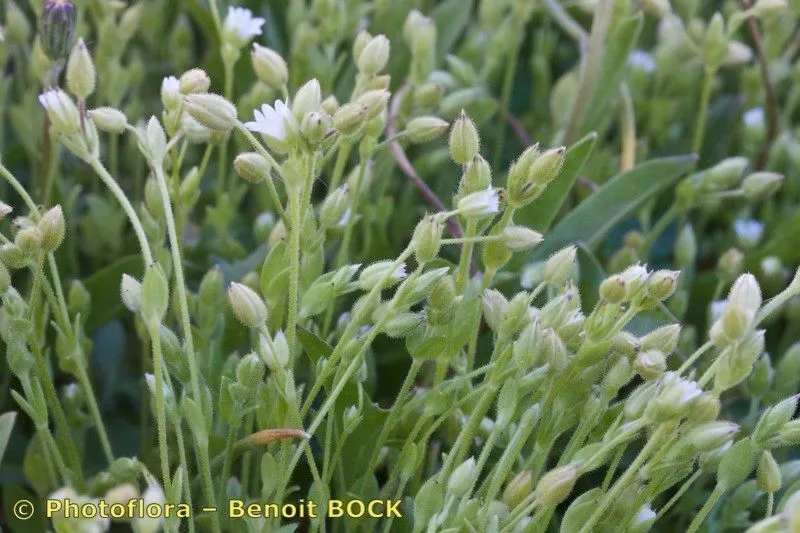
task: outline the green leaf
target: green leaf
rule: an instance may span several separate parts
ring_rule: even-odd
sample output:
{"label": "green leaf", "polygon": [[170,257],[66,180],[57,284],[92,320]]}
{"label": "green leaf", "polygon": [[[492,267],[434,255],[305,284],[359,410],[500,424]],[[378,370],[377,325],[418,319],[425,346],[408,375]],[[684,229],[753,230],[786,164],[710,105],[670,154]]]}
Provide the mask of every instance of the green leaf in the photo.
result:
{"label": "green leaf", "polygon": [[516,217],[519,222],[541,232],[545,232],[549,229],[565,202],[579,174],[593,151],[597,138],[597,134],[592,132],[577,142],[569,148],[565,155],[563,167],[559,175],[536,200],[519,212]]}
{"label": "green leaf", "polygon": [[309,330],[299,325],[296,328],[297,336],[298,340],[301,344],[313,363],[315,364],[322,358],[330,357],[333,352],[333,348],[318,336]]}
{"label": "green leaf", "polygon": [[599,298],[599,288],[600,284],[607,275],[602,265],[591,250],[584,243],[580,242],[576,244],[578,253],[577,258],[579,266],[580,279],[579,284],[582,305],[585,312],[590,312],[596,304]]}
{"label": "green leaf", "polygon": [[800,224],[800,209],[797,209],[787,217],[771,228],[769,232],[772,236],[766,243],[753,253],[747,253],[746,264],[748,269],[753,270],[757,269],[762,259],[769,256],[777,256],[785,265],[794,265],[800,262],[800,234],[796,231]]}
{"label": "green leaf", "polygon": [[472,12],[473,0],[446,0],[443,2],[439,3],[432,13],[432,17],[437,27],[437,57],[440,62],[450,50],[452,50],[455,44],[469,23]]}
{"label": "green leaf", "polygon": [[7,447],[8,443],[15,421],[17,414],[16,412],[7,412],[0,416],[0,462],[1,462]]}
{"label": "green leaf", "polygon": [[619,91],[619,87],[625,73],[630,53],[637,41],[642,25],[642,16],[639,14],[624,21],[615,28],[611,28],[612,33],[607,40],[607,48],[598,72],[598,75],[592,95],[584,115],[579,132],[587,132],[593,130],[607,114],[607,109],[613,98]]}
{"label": "green leaf", "polygon": [[622,220],[629,216],[644,202],[675,182],[694,165],[695,157],[690,155],[661,158],[648,161],[627,172],[617,175],[606,183],[595,193],[580,204],[556,225],[546,238],[534,251],[531,260],[541,260],[568,244],[582,241],[592,249],[602,240],[604,236]]}
{"label": "green leaf", "polygon": [[91,333],[101,325],[118,316],[123,308],[120,292],[120,283],[122,275],[126,273],[140,279],[143,271],[143,263],[140,255],[136,254],[124,257],[97,271],[82,281],[91,296],[92,308],[98,311],[87,316],[86,329],[87,333]]}

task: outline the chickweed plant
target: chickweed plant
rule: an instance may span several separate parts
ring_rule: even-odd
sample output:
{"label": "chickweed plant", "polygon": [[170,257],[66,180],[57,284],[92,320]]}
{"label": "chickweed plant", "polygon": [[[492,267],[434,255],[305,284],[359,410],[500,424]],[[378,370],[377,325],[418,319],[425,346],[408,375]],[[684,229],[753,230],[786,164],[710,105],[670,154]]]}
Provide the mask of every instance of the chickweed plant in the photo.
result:
{"label": "chickweed plant", "polygon": [[245,5],[163,0],[4,0],[0,40],[0,369],[2,529],[17,532],[373,532],[800,532],[800,421],[796,417],[800,384],[800,139],[795,128],[800,110],[800,2],[667,0],[335,0],[251,1]]}

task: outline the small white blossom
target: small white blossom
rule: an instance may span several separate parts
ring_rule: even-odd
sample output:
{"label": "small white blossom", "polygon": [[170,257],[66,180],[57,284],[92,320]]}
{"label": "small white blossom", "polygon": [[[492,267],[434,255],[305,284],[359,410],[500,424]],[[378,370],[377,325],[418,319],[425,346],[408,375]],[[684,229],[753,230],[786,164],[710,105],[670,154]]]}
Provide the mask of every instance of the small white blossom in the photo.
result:
{"label": "small white blossom", "polygon": [[349,221],[351,217],[352,213],[352,209],[348,207],[339,220],[336,225],[336,227],[345,227]]}
{"label": "small white blossom", "polygon": [[758,220],[752,219],[737,219],[733,224],[734,231],[741,246],[748,248],[752,247],[758,244],[763,236],[764,228],[764,224]]}
{"label": "small white blossom", "polygon": [[632,525],[642,524],[651,520],[655,519],[657,515],[649,505],[644,505],[637,513],[632,522]]}
{"label": "small white blossom", "polygon": [[701,395],[703,391],[695,381],[693,381],[682,379],[678,379],[674,385],[675,389],[678,393],[679,406],[685,406],[695,398]]}
{"label": "small white blossom", "polygon": [[181,97],[179,80],[174,76],[169,76],[164,78],[163,78],[161,86],[161,95],[162,103],[167,110],[174,110],[179,106]]}
{"label": "small white blossom", "polygon": [[254,37],[262,34],[261,28],[265,22],[265,18],[254,17],[251,10],[245,8],[233,7],[229,7],[228,12],[223,25],[223,30],[224,40],[229,44],[238,48],[242,47]]}
{"label": "small white blossom", "polygon": [[744,113],[742,119],[745,126],[752,127],[763,127],[765,122],[765,113],[763,107],[757,107],[749,110]]}
{"label": "small white blossom", "polygon": [[634,68],[649,74],[656,70],[656,63],[650,54],[642,50],[633,50],[630,54],[628,60],[629,65]]}
{"label": "small white blossom", "polygon": [[458,203],[458,209],[464,216],[471,217],[485,216],[495,214],[499,211],[499,198],[497,192],[489,186],[486,190],[474,192],[463,197]]}
{"label": "small white blossom", "polygon": [[261,110],[255,110],[254,115],[255,121],[248,122],[244,125],[251,131],[258,132],[273,138],[279,141],[285,141],[287,137],[288,128],[292,126],[293,117],[289,108],[280,100],[276,100],[274,108],[267,104],[263,104]]}
{"label": "small white blossom", "polygon": [[38,100],[45,110],[55,130],[64,135],[69,135],[78,131],[80,124],[80,118],[78,110],[76,106],[70,97],[60,89],[53,89],[44,92],[38,96]]}
{"label": "small white blossom", "polygon": [[393,274],[393,278],[397,281],[404,280],[407,276],[407,268],[405,263],[396,268]]}

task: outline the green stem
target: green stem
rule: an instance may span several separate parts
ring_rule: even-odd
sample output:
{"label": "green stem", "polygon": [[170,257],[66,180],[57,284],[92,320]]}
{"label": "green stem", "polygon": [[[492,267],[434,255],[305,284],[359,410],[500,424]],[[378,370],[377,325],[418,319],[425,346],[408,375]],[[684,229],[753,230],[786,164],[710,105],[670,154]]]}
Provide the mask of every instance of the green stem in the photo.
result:
{"label": "green stem", "polygon": [[153,263],[153,256],[144,229],[140,220],[129,200],[114,178],[109,173],[98,159],[94,158],[90,160],[90,164],[103,182],[109,189],[115,198],[120,204],[125,212],[133,228],[139,242],[145,265],[149,265]]}
{"label": "green stem", "polygon": [[290,355],[288,366],[292,368],[296,359],[296,341],[297,317],[299,293],[299,283],[300,237],[302,230],[301,226],[300,199],[301,191],[292,189],[289,193],[290,201],[290,214],[291,218],[289,252],[289,296],[287,326],[287,339]]}
{"label": "green stem", "polygon": [[218,501],[220,505],[219,515],[224,518],[225,515],[223,507],[227,504],[227,484],[230,476],[233,459],[233,449],[239,427],[238,422],[230,425],[225,448],[224,461],[221,476]]}
{"label": "green stem", "polygon": [[666,425],[662,424],[653,434],[632,463],[610,490],[599,503],[592,514],[584,524],[579,533],[590,533],[594,526],[610,506],[638,472],[656,446],[660,444],[661,438],[670,428]]}
{"label": "green stem", "polygon": [[712,67],[707,66],[704,70],[704,76],[701,91],[699,108],[696,120],[692,147],[692,151],[697,155],[702,148],[705,132],[709,105],[714,77],[716,73],[716,69]]}
{"label": "green stem", "polygon": [[471,261],[474,244],[472,240],[475,236],[477,229],[477,222],[473,219],[467,220],[464,237],[464,241],[460,257],[456,280],[456,289],[458,293],[463,293],[467,282],[469,268]]}
{"label": "green stem", "polygon": [[659,219],[656,223],[650,230],[641,248],[641,255],[645,258],[647,257],[652,246],[658,238],[675,219],[678,214],[677,206],[673,204]]}
{"label": "green stem", "polygon": [[92,387],[90,380],[82,360],[77,366],[77,376],[81,386],[84,391],[89,409],[95,424],[102,448],[109,466],[114,462],[114,456],[110,442],[106,430]]}
{"label": "green stem", "polygon": [[162,479],[162,484],[166,492],[170,493],[171,480],[169,466],[168,446],[166,422],[166,416],[164,392],[164,381],[163,358],[159,323],[155,322],[147,325],[151,339],[155,385],[155,409],[156,413],[158,441]]}
{"label": "green stem", "polygon": [[683,495],[694,483],[702,474],[702,470],[699,469],[694,472],[690,478],[683,483],[683,484],[673,496],[659,511],[656,517],[655,521],[657,521],[665,516],[668,511],[678,502]]}
{"label": "green stem", "polygon": [[714,506],[724,493],[726,490],[719,485],[716,485],[712,493],[709,498],[692,521],[686,533],[695,533],[701,526]]}

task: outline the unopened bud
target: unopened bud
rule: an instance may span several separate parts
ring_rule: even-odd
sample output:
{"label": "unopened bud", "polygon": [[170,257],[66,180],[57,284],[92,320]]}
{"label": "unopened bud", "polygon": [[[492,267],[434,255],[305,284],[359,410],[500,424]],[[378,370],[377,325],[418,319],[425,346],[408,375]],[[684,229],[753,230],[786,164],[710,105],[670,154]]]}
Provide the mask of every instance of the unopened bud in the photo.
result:
{"label": "unopened bud", "polygon": [[465,196],[458,201],[457,208],[458,212],[468,218],[480,218],[496,214],[499,210],[499,196],[495,190],[490,187],[485,190],[472,193]]}
{"label": "unopened bud", "polygon": [[477,476],[477,467],[474,457],[471,457],[465,461],[454,470],[451,475],[447,485],[447,490],[450,495],[458,499],[467,495],[472,488]]}
{"label": "unopened bud", "polygon": [[435,139],[448,130],[449,126],[448,122],[438,117],[431,116],[413,118],[407,125],[405,130],[411,142],[417,144],[424,143]]}
{"label": "unopened bud", "polygon": [[22,229],[17,232],[14,239],[14,243],[20,250],[26,254],[31,254],[38,253],[42,246],[43,235],[41,229],[37,226],[30,226]]}
{"label": "unopened bud", "polygon": [[327,113],[315,111],[305,115],[301,123],[300,130],[301,134],[313,145],[317,145],[324,140],[329,131],[331,124],[331,118]]}
{"label": "unopened bud", "polygon": [[738,425],[730,422],[720,421],[713,421],[700,424],[690,430],[687,435],[688,440],[697,451],[706,452],[713,450],[722,446],[729,441],[737,434],[740,429]]}
{"label": "unopened bud", "polygon": [[681,324],[674,324],[663,326],[652,331],[639,340],[642,350],[658,350],[667,355],[672,354],[676,348],[680,337],[681,329]]}
{"label": "unopened bud", "polygon": [[442,85],[434,83],[428,83],[418,87],[415,92],[414,95],[415,104],[422,108],[434,108],[440,103],[444,94],[444,88]]}
{"label": "unopened bud", "polygon": [[238,175],[247,181],[254,184],[261,183],[269,177],[271,167],[269,162],[262,156],[255,152],[246,152],[238,155],[234,161],[234,169]]}
{"label": "unopened bud", "polygon": [[147,268],[141,286],[141,310],[144,320],[149,324],[159,324],[166,314],[169,304],[169,285],[163,270],[159,264],[155,263]]}
{"label": "unopened bud", "polygon": [[394,261],[388,260],[371,264],[362,271],[359,277],[359,286],[364,290],[368,291],[379,285],[383,288],[389,288],[407,277],[406,268],[405,263],[395,267]]}
{"label": "unopened bud", "polygon": [[417,225],[414,231],[411,242],[418,263],[423,264],[433,260],[438,256],[441,245],[442,225],[435,216],[426,216]]}
{"label": "unopened bud", "polygon": [[572,465],[566,465],[550,471],[543,475],[536,487],[536,497],[540,504],[544,506],[554,506],[564,501],[570,494],[578,477],[578,470],[576,466]]}
{"label": "unopened bud", "polygon": [[557,287],[562,285],[572,278],[576,260],[577,248],[574,246],[568,246],[553,254],[546,262],[542,271],[542,278],[544,282],[553,287]]}
{"label": "unopened bud", "polygon": [[530,494],[533,488],[533,484],[532,473],[528,470],[524,470],[516,475],[507,485],[503,493],[503,501],[510,509],[514,509],[518,505]]}
{"label": "unopened bud", "polygon": [[123,274],[121,282],[120,291],[121,298],[124,305],[131,312],[135,313],[139,312],[141,305],[141,293],[142,287],[140,282],[127,274]]}
{"label": "unopened bud", "polygon": [[315,78],[310,80],[303,85],[296,91],[294,99],[291,104],[291,110],[296,120],[300,123],[308,113],[319,111],[321,107],[321,88],[318,80]]}
{"label": "unopened bud", "polygon": [[512,225],[507,227],[499,234],[505,246],[512,250],[517,251],[525,250],[533,247],[541,243],[543,239],[543,234],[523,226]]}
{"label": "unopened bud", "polygon": [[330,95],[322,101],[321,106],[323,110],[327,113],[332,116],[336,113],[339,107],[339,103],[334,95]]}
{"label": "unopened bud", "polygon": [[758,0],[752,8],[754,14],[759,17],[769,17],[782,14],[788,7],[788,2],[785,0]]}
{"label": "unopened bud", "polygon": [[346,184],[341,186],[334,191],[326,198],[321,207],[319,216],[320,224],[323,228],[333,228],[339,226],[342,219],[345,215],[350,207],[349,188]]}
{"label": "unopened bud", "polygon": [[449,142],[451,156],[455,162],[463,166],[475,158],[478,154],[480,142],[476,126],[462,109],[460,116],[453,125],[451,130]]}
{"label": "unopened bud", "polygon": [[742,181],[741,189],[747,199],[755,201],[765,199],[776,193],[780,188],[784,179],[784,175],[773,172],[758,172],[749,175]]}
{"label": "unopened bud", "polygon": [[599,289],[600,297],[604,300],[613,304],[618,304],[623,302],[627,297],[627,284],[623,277],[619,275],[612,275],[601,282]]}
{"label": "unopened bud", "polygon": [[782,483],[780,467],[769,450],[763,450],[760,456],[758,465],[756,478],[759,489],[767,493],[774,493],[780,490]]}
{"label": "unopened bud", "polygon": [[210,87],[210,79],[205,71],[199,68],[195,68],[187,71],[179,78],[179,90],[181,94],[186,95],[206,93]]}
{"label": "unopened bud", "polygon": [[100,107],[88,111],[89,116],[99,130],[110,133],[117,134],[123,134],[128,124],[125,114],[115,108],[109,107]]}
{"label": "unopened bud", "polygon": [[232,129],[237,123],[237,112],[236,107],[223,97],[212,93],[205,93],[201,94],[190,94],[183,99],[188,112],[197,122],[210,129],[220,131],[227,131]]}
{"label": "unopened bud", "polygon": [[720,258],[717,267],[717,272],[724,281],[731,281],[741,274],[743,268],[744,256],[742,252],[736,248],[729,248]]}
{"label": "unopened bud", "polygon": [[[77,14],[72,0],[44,0],[39,26],[39,31],[41,46],[48,57],[54,60],[66,57],[73,45],[77,18]],[[8,30],[12,29],[12,16],[8,13],[7,18]],[[12,6],[20,16],[24,17],[18,8]],[[14,36],[9,35],[12,42]]]}
{"label": "unopened bud", "polygon": [[356,64],[360,73],[370,76],[377,74],[384,69],[389,59],[390,47],[389,39],[384,35],[379,35],[374,37],[368,42],[363,47],[356,57]]}
{"label": "unopened bud", "polygon": [[85,44],[83,39],[79,39],[70,54],[67,65],[66,74],[67,86],[72,94],[78,98],[84,100],[93,93],[96,85],[96,73],[94,64]]}
{"label": "unopened bud", "polygon": [[333,126],[336,130],[345,135],[350,135],[356,133],[367,120],[367,109],[365,105],[356,103],[348,103],[338,108],[333,117]]}
{"label": "unopened bud", "polygon": [[760,287],[757,280],[753,275],[748,273],[740,276],[734,283],[730,291],[727,299],[729,303],[735,303],[741,306],[745,310],[755,314],[760,309],[762,302],[762,296]]}
{"label": "unopened bud", "polygon": [[273,89],[278,90],[285,86],[288,80],[288,67],[283,57],[272,49],[254,43],[251,58],[254,71],[260,80]]}
{"label": "unopened bud", "polygon": [[235,316],[241,322],[246,326],[252,328],[256,328],[263,324],[267,318],[267,309],[261,297],[252,290],[243,284],[233,282],[230,286],[228,293],[228,298]]}
{"label": "unopened bud", "polygon": [[259,340],[259,354],[272,372],[275,373],[279,372],[287,366],[289,360],[290,352],[287,339],[282,331],[279,331],[271,341],[261,334]]}
{"label": "unopened bud", "polygon": [[39,222],[38,226],[42,234],[42,249],[48,253],[58,248],[64,239],[65,233],[65,222],[63,212],[60,204],[45,212]]}
{"label": "unopened bud", "polygon": [[65,135],[70,135],[78,131],[80,127],[80,119],[78,109],[70,97],[60,89],[52,89],[43,93],[38,97],[40,104],[44,107],[48,117],[53,127],[56,132]]}
{"label": "unopened bud", "polygon": [[681,269],[694,264],[697,254],[697,243],[695,234],[690,224],[685,224],[681,230],[676,241],[675,248],[675,264]]}

